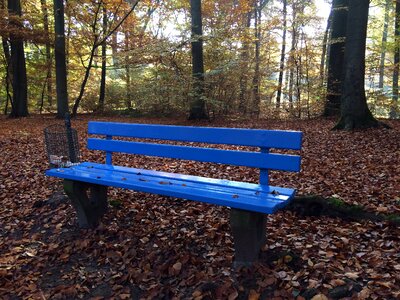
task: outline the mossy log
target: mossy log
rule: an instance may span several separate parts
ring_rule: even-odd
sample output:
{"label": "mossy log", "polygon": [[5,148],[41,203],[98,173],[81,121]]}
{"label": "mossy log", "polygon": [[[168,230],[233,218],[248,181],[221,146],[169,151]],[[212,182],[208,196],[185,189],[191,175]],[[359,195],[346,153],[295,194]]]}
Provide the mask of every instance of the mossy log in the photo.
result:
{"label": "mossy log", "polygon": [[336,198],[323,198],[322,196],[314,195],[305,195],[303,196],[296,196],[291,203],[288,205],[287,210],[294,211],[304,216],[322,216],[335,217],[351,221],[359,221],[366,220],[382,222],[386,221],[395,225],[400,226],[400,215],[394,214],[388,215],[367,211],[364,207],[357,205],[353,205],[346,203],[340,199]]}

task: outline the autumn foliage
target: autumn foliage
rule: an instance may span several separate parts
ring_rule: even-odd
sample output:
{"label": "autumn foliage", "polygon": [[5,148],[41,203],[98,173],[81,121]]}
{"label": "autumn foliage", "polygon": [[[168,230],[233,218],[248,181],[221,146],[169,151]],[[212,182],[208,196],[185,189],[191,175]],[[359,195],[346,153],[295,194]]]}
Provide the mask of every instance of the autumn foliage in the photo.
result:
{"label": "autumn foliage", "polygon": [[[30,298],[35,299],[161,299],[328,299],[336,299],[347,296],[353,299],[394,299],[400,297],[400,230],[386,222],[352,222],[326,217],[306,217],[287,211],[268,216],[267,241],[260,264],[251,269],[232,269],[233,243],[230,231],[228,208],[118,189],[109,189],[110,209],[98,227],[92,230],[78,230],[74,213],[69,201],[62,195],[62,184],[60,180],[43,176],[47,166],[43,140],[43,128],[58,121],[51,118],[33,117],[19,120],[0,118],[0,202],[0,299]],[[252,121],[226,120],[213,123],[197,123],[203,126],[218,126],[300,130],[304,132],[302,173],[273,172],[271,176],[272,185],[297,187],[300,195],[315,194],[341,199],[347,203],[362,205],[370,211],[389,215],[400,214],[400,154],[400,122],[390,121],[393,130],[375,129],[362,132],[333,132],[329,130],[334,124],[330,121],[315,120],[305,121]],[[118,164],[243,181],[254,181],[258,177],[257,170],[185,161],[119,155],[114,158]],[[103,154],[85,149],[88,116],[73,121],[73,126],[78,129],[83,159],[101,162]],[[178,120],[98,118],[104,120],[128,122],[187,124],[182,118]]]}

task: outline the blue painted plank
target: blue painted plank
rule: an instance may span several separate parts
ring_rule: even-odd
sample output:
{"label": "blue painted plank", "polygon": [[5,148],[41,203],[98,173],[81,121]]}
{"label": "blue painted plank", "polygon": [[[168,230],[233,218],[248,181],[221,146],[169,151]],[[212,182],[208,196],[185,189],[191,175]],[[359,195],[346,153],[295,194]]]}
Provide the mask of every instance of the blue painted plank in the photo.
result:
{"label": "blue painted plank", "polygon": [[256,191],[267,193],[277,193],[283,195],[290,196],[294,194],[294,189],[274,186],[257,184],[255,183],[234,181],[223,179],[210,178],[176,173],[171,173],[159,171],[142,169],[128,167],[108,165],[101,164],[90,162],[84,162],[79,165],[83,168],[107,170],[112,172],[115,171],[123,173],[132,174],[137,174],[139,173],[145,176],[152,177],[161,177],[166,178],[177,179],[186,182],[196,182],[205,184],[210,185],[214,185],[226,188],[235,188],[243,190]]}
{"label": "blue painted plank", "polygon": [[273,213],[278,209],[283,207],[289,203],[289,200],[284,200],[280,199],[274,195],[265,196],[265,194],[261,194],[252,196],[237,193],[232,194],[230,190],[221,187],[221,190],[211,189],[206,185],[199,183],[197,185],[193,183],[190,187],[179,184],[179,180],[170,183],[153,180],[142,179],[143,175],[126,174],[122,172],[85,168],[81,167],[76,167],[60,169],[53,169],[46,172],[47,175],[72,180],[76,180],[103,185],[112,186],[168,196],[198,201],[241,209],[266,213]]}
{"label": "blue painted plank", "polygon": [[[112,165],[112,152],[106,152],[106,164],[111,165]],[[108,135],[106,137],[107,140],[112,140],[112,136]]]}
{"label": "blue painted plank", "polygon": [[300,170],[300,156],[279,154],[270,154],[255,152],[248,152],[207,148],[180,146],[161,144],[155,144],[134,142],[114,140],[106,140],[89,138],[87,146],[89,150],[99,150],[143,155],[164,157],[169,158],[191,160],[243,166],[256,168],[292,171],[296,172]]}
{"label": "blue painted plank", "polygon": [[99,122],[89,122],[88,127],[88,133],[91,134],[116,136],[136,138],[144,138],[179,141],[211,143],[271,148],[276,148],[300,150],[301,148],[302,132],[294,131],[271,130],[251,129],[227,128],[205,127],[180,126],[162,125],[133,124],[127,123]]}
{"label": "blue painted plank", "polygon": [[[269,178],[268,169],[261,168],[260,171],[259,183],[262,185],[267,185],[269,182]],[[269,149],[267,148],[262,147],[260,150],[261,150],[261,153],[269,153]]]}
{"label": "blue painted plank", "polygon": [[122,178],[139,177],[148,181],[157,183],[161,181],[166,181],[178,185],[182,185],[195,188],[201,185],[203,189],[220,191],[223,190],[228,193],[252,196],[256,195],[262,197],[263,196],[282,200],[286,200],[292,196],[294,192],[294,189],[276,188],[265,186],[261,189],[259,184],[248,184],[234,181],[213,179],[202,177],[172,173],[139,169],[133,169],[120,167],[111,169],[106,165],[99,164],[97,165],[84,163],[74,167],[75,170],[79,170],[86,172],[104,174],[102,173],[111,174],[109,173],[119,174]]}

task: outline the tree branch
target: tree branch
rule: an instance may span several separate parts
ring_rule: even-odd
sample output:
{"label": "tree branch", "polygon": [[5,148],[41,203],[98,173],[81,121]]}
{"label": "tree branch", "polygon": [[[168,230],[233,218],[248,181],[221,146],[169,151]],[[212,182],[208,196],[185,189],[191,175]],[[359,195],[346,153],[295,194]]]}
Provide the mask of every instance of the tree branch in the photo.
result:
{"label": "tree branch", "polygon": [[141,0],[137,0],[133,5],[126,15],[122,18],[118,24],[105,36],[98,42],[97,41],[96,47],[100,46],[102,44],[117,30],[128,17],[134,10],[139,2]]}

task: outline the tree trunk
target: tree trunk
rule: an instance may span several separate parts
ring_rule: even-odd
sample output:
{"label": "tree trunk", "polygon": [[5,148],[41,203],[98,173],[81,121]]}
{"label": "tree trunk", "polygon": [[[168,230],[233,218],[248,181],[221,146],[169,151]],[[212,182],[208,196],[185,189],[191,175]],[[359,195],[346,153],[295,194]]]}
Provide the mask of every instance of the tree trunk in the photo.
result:
{"label": "tree trunk", "polygon": [[201,0],[190,0],[191,25],[192,39],[191,45],[192,63],[192,75],[194,80],[193,85],[192,97],[190,105],[190,113],[188,118],[189,120],[208,119],[205,107],[204,92],[204,73],[203,50],[202,25]]}
{"label": "tree trunk", "polygon": [[46,58],[47,74],[46,78],[47,92],[47,100],[50,107],[52,106],[53,99],[52,98],[52,68],[51,47],[49,31],[49,27],[48,10],[46,0],[41,0],[41,6],[43,18],[44,33],[46,37]]}
{"label": "tree trunk", "polygon": [[56,82],[57,104],[57,118],[63,118],[68,111],[68,104],[67,81],[66,59],[65,44],[64,14],[64,5],[63,0],[54,0],[54,6],[55,28],[55,54],[56,76]]}
{"label": "tree trunk", "polygon": [[128,110],[132,110],[132,105],[131,86],[131,80],[130,61],[129,51],[130,47],[130,40],[129,29],[126,29],[125,34],[125,50],[127,54],[125,56],[125,63],[126,83],[126,98],[125,103],[126,101],[126,107]]}
{"label": "tree trunk", "polygon": [[252,83],[252,88],[253,100],[252,107],[251,111],[253,116],[254,117],[258,118],[260,113],[260,104],[261,100],[260,95],[260,49],[261,31],[260,27],[261,17],[261,10],[260,5],[258,0],[256,0],[254,6],[254,16],[255,26],[254,30],[255,46],[255,58],[254,75]]}
{"label": "tree trunk", "polygon": [[282,44],[280,62],[280,67],[278,83],[278,88],[276,102],[276,108],[280,108],[281,97],[282,91],[283,77],[285,60],[286,42],[286,38],[287,28],[286,30],[287,22],[287,0],[283,0],[283,27]]}
{"label": "tree trunk", "polygon": [[362,128],[376,127],[380,124],[372,115],[367,105],[365,90],[365,57],[369,2],[364,0],[349,0],[349,6],[347,24],[344,63],[344,81],[342,90],[341,105],[341,114],[339,122],[334,129],[341,129],[350,130]]}
{"label": "tree trunk", "polygon": [[93,44],[89,58],[88,66],[86,68],[85,74],[82,82],[79,94],[75,101],[72,112],[72,117],[75,117],[77,113],[78,108],[83,97],[86,85],[90,75],[90,71],[93,65],[93,61],[95,53],[95,52],[97,48],[96,43],[97,45],[97,34],[95,37],[94,44]]}
{"label": "tree trunk", "polygon": [[378,86],[382,91],[384,84],[384,77],[385,65],[386,51],[388,32],[389,14],[390,8],[391,0],[386,0],[385,11],[385,16],[382,37],[381,54],[380,59],[379,76],[379,80]]}
{"label": "tree trunk", "polygon": [[396,1],[395,12],[395,42],[394,65],[393,74],[392,101],[389,116],[391,118],[395,118],[397,114],[396,113],[396,108],[398,103],[399,91],[399,87],[398,83],[399,79],[400,49],[400,1],[398,0]]}
{"label": "tree trunk", "polygon": [[11,58],[12,72],[13,78],[12,82],[13,88],[12,110],[10,116],[15,118],[28,116],[27,89],[27,83],[26,66],[24,52],[23,38],[18,34],[18,30],[23,29],[23,24],[17,19],[22,15],[20,0],[8,0],[8,9],[10,18],[9,25],[13,29],[10,34]]}
{"label": "tree trunk", "polygon": [[[239,104],[238,109],[241,114],[246,115],[247,113],[247,104],[248,106],[247,99],[248,95],[247,94],[249,64],[248,59],[249,61],[249,44],[247,34],[244,39],[243,44],[241,56],[241,73],[239,81],[239,89],[240,87],[239,96]],[[245,20],[245,30],[246,34],[250,27],[251,21],[251,12],[247,12],[244,14]]]}
{"label": "tree trunk", "polygon": [[307,41],[307,37],[304,37],[305,53],[305,67],[306,71],[305,72],[305,81],[307,85],[307,100],[306,104],[307,110],[307,116],[309,120],[311,116],[310,107],[310,93],[311,89],[310,76],[310,63],[311,59],[310,58],[308,46]]}
{"label": "tree trunk", "polygon": [[290,54],[289,58],[290,62],[289,81],[289,90],[288,94],[289,98],[289,102],[290,110],[294,109],[293,108],[293,96],[294,76],[295,56],[297,41],[297,10],[296,3],[293,3],[292,8],[292,19],[292,37]]}
{"label": "tree trunk", "polygon": [[[102,45],[102,56],[101,75],[100,88],[99,101],[98,110],[102,112],[103,110],[104,112],[105,89],[106,85],[106,74],[107,62],[106,58],[107,46],[106,40]],[[106,36],[107,32],[107,12],[105,4],[103,2],[103,35]]]}
{"label": "tree trunk", "polygon": [[332,17],[333,13],[332,8],[329,16],[326,27],[323,40],[322,51],[320,66],[320,72],[321,88],[324,84],[325,80],[325,64],[327,55],[328,41],[329,33],[331,29],[332,21]]}
{"label": "tree trunk", "polygon": [[8,115],[8,106],[10,102],[12,105],[12,97],[10,93],[10,85],[12,85],[11,78],[12,74],[11,65],[11,60],[10,49],[9,44],[6,37],[2,37],[2,46],[5,58],[5,73],[6,71],[5,78],[6,98],[5,100],[4,115]]}
{"label": "tree trunk", "polygon": [[72,117],[76,116],[78,108],[83,97],[85,89],[88,79],[90,75],[90,71],[93,66],[93,61],[97,48],[101,45],[106,42],[106,41],[122,24],[129,16],[133,12],[139,1],[140,0],[136,0],[132,5],[130,9],[124,16],[116,25],[116,26],[100,39],[97,32],[97,26],[98,16],[102,5],[102,1],[98,2],[96,12],[95,12],[93,24],[91,26],[94,37],[92,48],[90,53],[88,65],[86,69],[85,75],[81,85],[80,92],[74,103],[72,114]]}
{"label": "tree trunk", "polygon": [[349,0],[334,0],[332,4],[332,9],[333,13],[332,20],[332,28],[330,40],[330,50],[328,60],[328,68],[327,91],[324,113],[324,117],[338,116],[340,113],[343,75],[344,76],[343,68],[346,34],[346,27],[348,12],[348,4]]}
{"label": "tree trunk", "polygon": [[76,116],[78,108],[83,97],[86,85],[89,78],[91,69],[93,65],[93,62],[96,51],[100,44],[99,41],[99,36],[97,32],[96,33],[98,15],[102,4],[101,0],[97,5],[97,9],[94,16],[94,20],[92,26],[91,24],[92,31],[94,38],[91,50],[89,57],[89,61],[87,66],[86,69],[84,77],[81,85],[79,94],[75,101],[72,112],[72,117]]}
{"label": "tree trunk", "polygon": [[[2,37],[1,35],[2,41],[2,46],[4,55],[5,75],[5,80],[6,96],[4,110],[4,115],[8,115],[8,106],[11,101],[12,104],[12,97],[10,93],[11,75],[11,61],[10,48],[9,44],[8,37],[7,35],[3,35]],[[0,0],[0,9],[4,10],[6,9],[4,0]]]}

